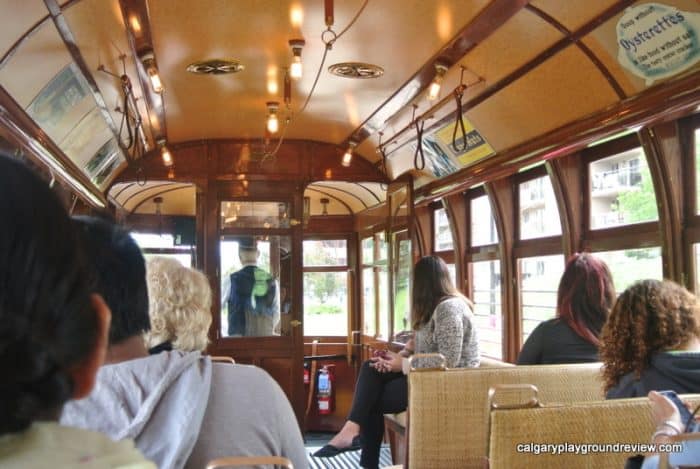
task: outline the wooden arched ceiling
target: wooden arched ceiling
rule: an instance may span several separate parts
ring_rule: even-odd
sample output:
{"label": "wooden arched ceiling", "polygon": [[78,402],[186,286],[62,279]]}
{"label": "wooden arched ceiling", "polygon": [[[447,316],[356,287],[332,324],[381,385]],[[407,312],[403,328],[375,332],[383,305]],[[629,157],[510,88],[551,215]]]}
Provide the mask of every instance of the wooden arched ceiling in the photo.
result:
{"label": "wooden arched ceiling", "polygon": [[[305,76],[292,84],[292,120],[285,134],[290,139],[327,142],[343,148],[350,140],[358,142],[357,153],[371,162],[378,162],[377,145],[390,139],[413,119],[414,107],[418,116],[431,107],[424,94],[435,73],[434,62],[439,58],[449,66],[443,85],[443,97],[459,84],[463,65],[465,82],[471,84],[463,96],[466,116],[499,156],[548,133],[652,90],[649,85],[620,65],[615,27],[625,9],[646,2],[630,0],[599,0],[564,2],[560,0],[367,0],[349,0],[335,1],[335,30],[338,34],[360,10],[358,18],[327,52],[320,35],[324,31],[323,2],[316,0],[95,0],[0,0],[0,106],[21,125],[24,134],[83,170],[81,182],[92,180],[95,191],[104,190],[125,165],[126,150],[109,146],[119,135],[122,102],[118,78],[97,70],[100,66],[117,75],[125,71],[132,81],[138,110],[145,125],[144,140],[151,150],[160,136],[172,143],[219,138],[256,140],[263,136],[267,100],[283,101],[282,77],[292,58],[288,40],[301,37],[307,41],[302,53]],[[53,107],[31,107],[38,97],[51,98],[52,83],[69,69],[86,97],[56,121]],[[198,76],[184,71],[193,60],[233,57],[245,65],[245,71],[234,75]],[[391,178],[413,168],[413,129],[387,147]],[[328,74],[328,65],[348,61],[369,62],[383,67],[384,75],[376,79],[352,80]],[[139,56],[152,47],[165,88],[163,96],[154,94],[147,85]],[[450,102],[426,121],[426,136],[450,121],[456,106]],[[697,0],[666,0],[662,3],[689,12],[700,12]],[[326,51],[326,57],[315,92],[304,111],[300,112]],[[683,74],[699,76],[698,65]],[[292,20],[292,11],[301,11],[301,21]],[[139,20],[139,28],[133,26],[132,16]]]}
{"label": "wooden arched ceiling", "polygon": [[327,211],[329,215],[354,214],[379,204],[386,200],[386,188],[378,183],[365,182],[361,183],[354,183],[338,181],[320,181],[307,185],[303,196],[311,198],[311,215],[320,215],[324,209],[320,199],[328,199]]}
{"label": "wooden arched ceiling", "polygon": [[162,202],[160,206],[161,214],[166,215],[181,215],[194,216],[196,212],[196,189],[194,185],[167,181],[149,181],[142,185],[135,183],[118,183],[111,187],[109,194],[113,200],[129,213],[152,214],[156,212],[156,205],[153,198],[162,197]]}

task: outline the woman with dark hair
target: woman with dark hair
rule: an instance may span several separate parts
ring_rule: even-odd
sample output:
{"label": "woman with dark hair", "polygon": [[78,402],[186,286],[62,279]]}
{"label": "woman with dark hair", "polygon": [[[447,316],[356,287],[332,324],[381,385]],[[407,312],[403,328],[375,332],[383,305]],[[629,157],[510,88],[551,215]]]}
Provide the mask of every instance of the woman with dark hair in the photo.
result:
{"label": "woman with dark hair", "polygon": [[[419,260],[414,269],[412,289],[412,324],[414,332],[415,353],[439,353],[443,355],[449,368],[478,367],[480,358],[477,331],[473,326],[470,302],[454,287],[447,265],[438,256],[427,256]],[[365,468],[378,468],[380,446],[384,431],[383,414],[404,411],[407,406],[407,389],[408,357],[412,352],[409,342],[401,353],[386,352],[385,357],[375,357],[364,363],[361,368],[349,417],[341,431],[325,446],[313,456],[320,457],[331,457],[348,450],[362,448],[360,464]]]}
{"label": "woman with dark hair", "polygon": [[517,365],[536,364],[553,364],[594,362],[598,361],[599,336],[611,308],[615,300],[615,294],[612,277],[606,264],[601,260],[586,252],[571,256],[559,284],[557,295],[557,317],[538,325],[529,336],[518,357]]}
{"label": "woman with dark hair", "polygon": [[46,184],[19,163],[0,154],[0,217],[4,222],[0,234],[0,393],[0,463],[1,467],[109,468],[113,467],[150,468],[154,466],[143,459],[130,441],[114,442],[99,433],[58,426],[57,420],[66,401],[86,397],[93,387],[96,373],[105,356],[110,310],[99,295],[91,294],[91,280],[74,230],[65,210]]}
{"label": "woman with dark hair", "polygon": [[614,306],[601,335],[601,357],[604,364],[604,385],[607,398],[643,397],[653,390],[670,390],[680,393],[700,393],[700,307],[695,296],[682,287],[670,281],[643,280],[635,283],[621,294]]}

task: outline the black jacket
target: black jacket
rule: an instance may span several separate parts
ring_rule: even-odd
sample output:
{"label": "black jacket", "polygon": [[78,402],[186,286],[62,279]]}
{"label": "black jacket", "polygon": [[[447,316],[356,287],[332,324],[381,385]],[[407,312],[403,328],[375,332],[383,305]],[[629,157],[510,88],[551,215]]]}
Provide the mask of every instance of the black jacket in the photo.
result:
{"label": "black jacket", "polygon": [[652,357],[650,366],[642,374],[638,380],[632,372],[622,377],[617,385],[608,391],[606,397],[611,398],[644,397],[652,390],[672,390],[679,394],[700,392],[700,352],[659,352]]}

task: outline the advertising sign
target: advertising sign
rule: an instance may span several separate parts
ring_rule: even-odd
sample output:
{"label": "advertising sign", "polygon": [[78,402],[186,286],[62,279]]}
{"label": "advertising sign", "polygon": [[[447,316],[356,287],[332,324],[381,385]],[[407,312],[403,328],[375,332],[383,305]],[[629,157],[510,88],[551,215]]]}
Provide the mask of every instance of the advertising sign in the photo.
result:
{"label": "advertising sign", "polygon": [[618,62],[632,73],[643,78],[649,86],[656,80],[672,76],[690,68],[700,60],[700,46],[697,38],[700,33],[700,14],[696,13],[681,11],[673,7],[657,3],[646,3],[627,8],[618,22],[616,28],[618,47]]}

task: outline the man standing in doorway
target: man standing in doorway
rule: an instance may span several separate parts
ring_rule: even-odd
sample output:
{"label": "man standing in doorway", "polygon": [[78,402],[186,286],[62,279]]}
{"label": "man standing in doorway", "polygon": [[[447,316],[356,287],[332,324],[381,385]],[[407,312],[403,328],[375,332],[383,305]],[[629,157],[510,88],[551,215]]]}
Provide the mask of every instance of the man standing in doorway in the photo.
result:
{"label": "man standing in doorway", "polygon": [[257,242],[254,237],[242,237],[239,242],[239,257],[243,267],[230,275],[230,287],[228,299],[228,336],[256,336],[279,335],[280,310],[277,283],[271,274],[257,266],[260,253],[257,247]]}

